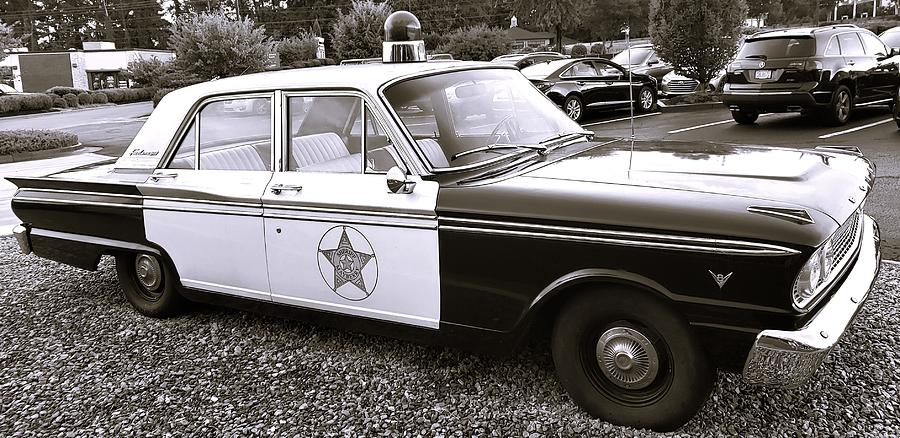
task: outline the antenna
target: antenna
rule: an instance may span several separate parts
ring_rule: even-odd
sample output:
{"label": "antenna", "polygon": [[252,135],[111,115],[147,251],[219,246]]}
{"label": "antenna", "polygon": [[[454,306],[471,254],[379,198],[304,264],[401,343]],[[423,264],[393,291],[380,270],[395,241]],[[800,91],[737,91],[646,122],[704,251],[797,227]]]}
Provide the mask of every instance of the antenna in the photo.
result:
{"label": "antenna", "polygon": [[633,83],[632,78],[632,62],[630,40],[630,27],[626,24],[622,26],[622,31],[625,35],[625,40],[627,53],[628,65],[629,98],[630,122],[630,143],[629,166],[628,168],[629,174],[631,169],[635,138],[634,115]]}

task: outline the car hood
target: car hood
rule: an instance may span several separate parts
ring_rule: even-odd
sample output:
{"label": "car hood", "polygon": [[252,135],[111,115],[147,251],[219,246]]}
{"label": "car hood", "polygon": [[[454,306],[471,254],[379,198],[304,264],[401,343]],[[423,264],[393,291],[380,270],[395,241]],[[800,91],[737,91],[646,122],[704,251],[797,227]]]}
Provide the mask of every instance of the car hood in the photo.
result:
{"label": "car hood", "polygon": [[860,155],[837,150],[827,153],[825,149],[810,150],[726,145],[635,141],[633,154],[629,142],[622,141],[606,147],[595,148],[578,155],[561,160],[528,173],[528,177],[534,178],[617,184],[678,190],[746,198],[760,205],[789,205],[797,208],[814,209],[841,223],[856,209],[864,198],[874,177],[874,167],[870,161]]}
{"label": "car hood", "polygon": [[[438,205],[443,215],[495,216],[550,223],[574,223],[620,229],[662,230],[682,234],[741,238],[811,247],[818,245],[863,204],[874,180],[874,165],[859,154],[836,150],[805,150],[656,141],[635,142],[633,155],[629,141],[620,141],[575,145],[553,152],[544,162],[511,172],[504,177],[456,185],[462,190],[442,190]],[[752,208],[804,210],[813,223],[803,223],[776,214],[751,212]]]}

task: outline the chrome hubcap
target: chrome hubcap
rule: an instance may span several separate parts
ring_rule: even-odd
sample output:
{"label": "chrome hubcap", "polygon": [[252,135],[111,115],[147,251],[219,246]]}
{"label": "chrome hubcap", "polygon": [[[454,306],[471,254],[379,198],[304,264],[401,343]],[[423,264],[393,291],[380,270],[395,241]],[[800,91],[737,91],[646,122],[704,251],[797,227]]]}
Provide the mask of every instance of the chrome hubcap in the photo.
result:
{"label": "chrome hubcap", "polygon": [[628,327],[614,327],[603,333],[598,341],[596,348],[596,355],[598,363],[605,377],[617,386],[627,389],[641,389],[647,387],[656,379],[659,369],[659,358],[656,350],[650,341],[643,334],[636,330]]}
{"label": "chrome hubcap", "polygon": [[838,115],[842,120],[846,118],[849,114],[850,110],[850,99],[849,95],[845,92],[841,92],[838,98]]}
{"label": "chrome hubcap", "polygon": [[651,108],[653,99],[652,94],[649,90],[644,90],[641,95],[641,104],[643,109],[649,109]]}
{"label": "chrome hubcap", "polygon": [[571,119],[576,119],[580,116],[581,110],[580,103],[576,100],[571,100],[566,107],[567,114]]}
{"label": "chrome hubcap", "polygon": [[141,254],[136,258],[135,267],[138,280],[143,287],[149,291],[155,291],[160,287],[162,278],[162,271],[159,262],[153,257],[145,254]]}

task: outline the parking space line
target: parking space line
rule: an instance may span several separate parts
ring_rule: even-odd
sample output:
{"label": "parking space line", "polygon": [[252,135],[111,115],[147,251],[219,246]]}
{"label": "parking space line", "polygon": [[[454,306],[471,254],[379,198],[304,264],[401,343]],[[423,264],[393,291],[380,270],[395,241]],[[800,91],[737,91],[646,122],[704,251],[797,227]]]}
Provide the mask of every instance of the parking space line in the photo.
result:
{"label": "parking space line", "polygon": [[864,125],[849,129],[828,134],[822,135],[817,138],[821,139],[825,139],[846,134],[859,131],[865,129],[883,124],[894,121],[893,117],[883,120]]}
{"label": "parking space line", "polygon": [[[733,119],[724,120],[700,125],[683,128],[667,132],[667,134],[675,134],[708,127],[729,123],[736,123]],[[759,114],[759,118],[770,116],[775,113]]]}
{"label": "parking space line", "polygon": [[[591,123],[582,125],[582,127],[586,127],[596,125],[606,124],[624,121],[631,119],[631,117],[625,117],[621,118]],[[654,116],[662,114],[661,112],[654,112],[656,113],[651,113],[634,116],[634,119],[642,118],[647,117]]]}

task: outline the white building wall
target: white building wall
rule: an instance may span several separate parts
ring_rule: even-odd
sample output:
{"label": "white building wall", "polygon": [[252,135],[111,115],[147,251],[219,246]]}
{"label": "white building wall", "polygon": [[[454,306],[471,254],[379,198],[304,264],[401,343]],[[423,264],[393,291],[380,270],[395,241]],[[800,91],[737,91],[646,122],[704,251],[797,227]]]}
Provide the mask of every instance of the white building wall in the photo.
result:
{"label": "white building wall", "polygon": [[20,92],[24,89],[22,87],[21,72],[19,64],[18,54],[8,54],[7,57],[0,61],[0,66],[7,67],[11,67],[13,76],[13,87]]}
{"label": "white building wall", "polygon": [[69,55],[72,68],[72,77],[73,87],[81,89],[88,89],[88,81],[87,74],[85,70],[86,61],[84,52],[71,52]]}

